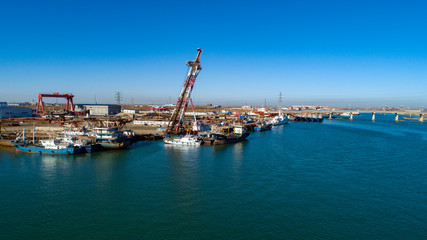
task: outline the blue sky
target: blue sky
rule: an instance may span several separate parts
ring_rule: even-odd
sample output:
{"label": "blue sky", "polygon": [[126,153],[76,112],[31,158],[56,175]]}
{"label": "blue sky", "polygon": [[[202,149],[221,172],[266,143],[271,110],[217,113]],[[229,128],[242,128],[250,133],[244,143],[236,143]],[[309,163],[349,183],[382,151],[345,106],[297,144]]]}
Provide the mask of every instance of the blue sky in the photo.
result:
{"label": "blue sky", "polygon": [[198,46],[204,50],[201,59],[203,69],[198,78],[193,93],[195,104],[263,104],[266,98],[268,105],[277,105],[279,92],[284,92],[283,105],[304,104],[343,106],[399,106],[414,107],[427,106],[427,4],[423,1],[198,1],[41,1],[13,1],[0,3],[0,101],[31,101],[41,92],[71,92],[76,95],[75,102],[93,103],[95,95],[98,103],[113,103],[115,91],[123,92],[124,102],[147,103],[160,103],[175,102],[186,75],[185,61],[194,59]]}

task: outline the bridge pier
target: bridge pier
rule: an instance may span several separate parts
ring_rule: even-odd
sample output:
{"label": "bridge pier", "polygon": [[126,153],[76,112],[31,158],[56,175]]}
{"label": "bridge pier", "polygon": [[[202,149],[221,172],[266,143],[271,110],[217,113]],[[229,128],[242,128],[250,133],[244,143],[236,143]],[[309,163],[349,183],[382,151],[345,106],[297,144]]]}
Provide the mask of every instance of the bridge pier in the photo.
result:
{"label": "bridge pier", "polygon": [[375,121],[375,112],[372,112],[372,121]]}
{"label": "bridge pier", "polygon": [[350,113],[350,120],[353,120],[353,113]]}
{"label": "bridge pier", "polygon": [[395,113],[395,121],[399,121],[399,114],[397,113]]}
{"label": "bridge pier", "polygon": [[424,121],[424,115],[422,114],[420,114],[420,118],[419,121],[422,122]]}

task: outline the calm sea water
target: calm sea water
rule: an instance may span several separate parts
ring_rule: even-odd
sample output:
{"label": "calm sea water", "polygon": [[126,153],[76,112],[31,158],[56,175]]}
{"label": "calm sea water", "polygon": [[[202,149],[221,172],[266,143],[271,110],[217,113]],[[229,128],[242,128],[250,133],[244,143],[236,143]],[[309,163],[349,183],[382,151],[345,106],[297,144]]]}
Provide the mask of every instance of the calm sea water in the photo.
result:
{"label": "calm sea water", "polygon": [[20,154],[11,149],[0,148],[0,239],[365,239],[427,239],[427,124],[414,121],[393,122],[394,116],[377,115],[377,120],[371,123],[369,115],[361,115],[352,120],[326,120],[322,123],[293,122],[289,125],[276,127],[271,131],[251,134],[247,141],[238,144],[222,146],[178,147],[164,146],[162,142],[140,142],[127,151],[114,151],[72,156],[47,156]]}

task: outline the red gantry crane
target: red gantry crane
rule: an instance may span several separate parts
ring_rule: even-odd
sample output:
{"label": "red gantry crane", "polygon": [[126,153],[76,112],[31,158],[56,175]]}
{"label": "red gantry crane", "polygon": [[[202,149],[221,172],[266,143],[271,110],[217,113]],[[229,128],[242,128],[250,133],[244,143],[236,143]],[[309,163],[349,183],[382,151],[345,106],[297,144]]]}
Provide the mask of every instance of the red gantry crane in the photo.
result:
{"label": "red gantry crane", "polygon": [[187,61],[186,65],[190,68],[184,84],[181,91],[176,104],[175,109],[170,119],[166,133],[169,134],[178,134],[179,130],[183,123],[185,112],[187,108],[189,102],[191,102],[193,109],[194,107],[191,98],[191,93],[195,83],[196,78],[201,70],[200,58],[202,51],[199,47],[197,50],[198,51],[196,59],[193,61]]}
{"label": "red gantry crane", "polygon": [[[66,98],[66,110],[70,112],[73,112],[74,110],[73,99],[74,95],[72,93],[60,94],[57,92],[55,92],[51,94],[38,94],[38,100],[37,104],[36,113],[39,114],[45,115],[44,103],[43,102],[43,97],[56,98]],[[41,112],[39,111],[40,106],[41,108]]]}

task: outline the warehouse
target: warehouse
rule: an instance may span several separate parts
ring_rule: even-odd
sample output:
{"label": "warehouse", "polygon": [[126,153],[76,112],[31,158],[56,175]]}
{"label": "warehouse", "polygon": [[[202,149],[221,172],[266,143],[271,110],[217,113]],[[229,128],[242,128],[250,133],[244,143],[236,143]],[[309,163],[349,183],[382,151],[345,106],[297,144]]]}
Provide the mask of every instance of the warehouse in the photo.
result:
{"label": "warehouse", "polygon": [[120,105],[110,104],[77,104],[76,106],[75,104],[76,110],[76,111],[80,111],[85,110],[89,111],[89,114],[92,115],[113,115],[117,114],[121,112],[121,107]]}

